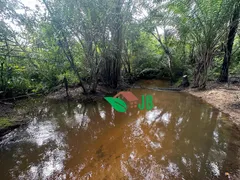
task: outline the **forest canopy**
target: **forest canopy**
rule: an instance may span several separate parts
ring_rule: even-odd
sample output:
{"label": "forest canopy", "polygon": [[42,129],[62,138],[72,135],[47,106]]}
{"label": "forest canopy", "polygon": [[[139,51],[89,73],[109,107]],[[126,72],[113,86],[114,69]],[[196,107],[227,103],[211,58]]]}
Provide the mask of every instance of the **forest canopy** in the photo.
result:
{"label": "forest canopy", "polygon": [[64,77],[68,80],[69,84],[77,84],[81,86],[84,93],[95,93],[98,83],[115,88],[124,82],[131,82],[135,79],[143,77],[146,72],[153,74],[153,78],[166,78],[176,83],[183,75],[189,75],[192,87],[205,88],[208,80],[215,80],[226,83],[231,75],[240,75],[240,35],[239,31],[240,1],[236,0],[108,0],[38,0],[36,5],[31,7],[22,0],[0,0],[0,94],[1,98],[30,93],[46,93],[63,82]]}

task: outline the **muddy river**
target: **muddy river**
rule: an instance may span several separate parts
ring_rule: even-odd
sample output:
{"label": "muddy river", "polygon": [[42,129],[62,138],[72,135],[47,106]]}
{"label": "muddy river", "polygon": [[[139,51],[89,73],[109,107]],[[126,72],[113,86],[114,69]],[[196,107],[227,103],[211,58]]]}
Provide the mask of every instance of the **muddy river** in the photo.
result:
{"label": "muddy river", "polygon": [[[176,92],[156,91],[144,89],[130,89],[139,98],[143,95],[152,95],[154,107],[152,110],[140,110],[136,108],[128,109],[126,113],[120,113],[113,110],[108,102],[104,100],[99,102],[84,104],[72,102],[58,102],[42,99],[35,99],[21,102],[17,107],[17,111],[30,110],[26,117],[32,119],[29,124],[16,130],[5,136],[0,144],[0,179],[85,179],[109,180],[126,179],[159,179],[187,179],[225,179],[229,178],[238,179],[239,167],[239,134],[236,127],[231,124],[227,116],[201,100],[183,92]],[[142,81],[138,84],[150,87],[168,86],[166,82],[158,81]]]}

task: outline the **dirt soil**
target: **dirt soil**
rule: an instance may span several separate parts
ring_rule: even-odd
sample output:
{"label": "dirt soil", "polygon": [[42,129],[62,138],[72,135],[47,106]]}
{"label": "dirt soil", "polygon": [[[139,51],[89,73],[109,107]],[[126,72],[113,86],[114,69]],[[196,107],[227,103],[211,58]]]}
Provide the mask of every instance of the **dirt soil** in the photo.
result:
{"label": "dirt soil", "polygon": [[240,84],[222,84],[214,82],[209,82],[206,89],[207,90],[201,91],[194,89],[190,89],[192,88],[185,90],[189,93],[195,96],[203,99],[203,100],[217,108],[223,112],[230,115],[231,120],[237,124],[240,125]]}
{"label": "dirt soil", "polygon": [[13,104],[8,103],[10,104],[8,104],[0,103],[0,117],[4,117],[9,115],[9,114],[13,113]]}
{"label": "dirt soil", "polygon": [[65,88],[63,87],[56,91],[49,94],[46,98],[52,100],[64,101],[65,100],[71,100],[81,102],[89,102],[101,100],[107,95],[111,95],[115,94],[119,91],[127,88],[127,86],[119,87],[118,89],[114,89],[109,87],[99,85],[97,88],[97,92],[94,94],[90,94],[84,95],[81,87],[70,87],[68,91],[69,97],[67,97]]}

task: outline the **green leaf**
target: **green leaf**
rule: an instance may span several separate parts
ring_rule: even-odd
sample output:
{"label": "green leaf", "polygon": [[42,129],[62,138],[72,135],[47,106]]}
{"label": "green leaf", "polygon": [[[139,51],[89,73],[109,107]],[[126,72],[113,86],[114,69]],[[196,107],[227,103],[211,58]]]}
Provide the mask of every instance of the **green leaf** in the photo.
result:
{"label": "green leaf", "polygon": [[122,100],[118,98],[110,97],[105,97],[105,98],[111,105],[116,111],[121,112],[126,112],[127,110],[127,104]]}

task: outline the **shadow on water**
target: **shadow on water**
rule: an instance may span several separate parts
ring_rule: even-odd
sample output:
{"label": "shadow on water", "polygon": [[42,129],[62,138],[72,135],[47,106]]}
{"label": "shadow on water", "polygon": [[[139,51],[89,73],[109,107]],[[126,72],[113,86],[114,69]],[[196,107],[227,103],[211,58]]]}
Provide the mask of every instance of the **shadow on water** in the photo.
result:
{"label": "shadow on water", "polygon": [[[103,101],[98,103],[80,104],[71,102],[59,103],[39,99],[24,103],[19,107],[19,111],[25,108],[32,109],[27,116],[33,120],[30,124],[7,135],[1,144],[0,153],[1,179],[90,179],[208,179],[224,179],[226,171],[234,178],[238,179],[239,169],[239,128],[229,123],[227,116],[216,109],[192,96],[184,93],[168,92],[158,92],[150,90],[134,89],[131,91],[139,98],[145,94],[153,95],[155,108],[151,111],[134,109],[128,109],[127,113],[119,113],[114,111],[107,102]],[[155,85],[151,82],[143,81],[144,85]]]}

